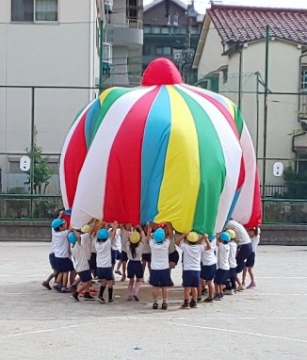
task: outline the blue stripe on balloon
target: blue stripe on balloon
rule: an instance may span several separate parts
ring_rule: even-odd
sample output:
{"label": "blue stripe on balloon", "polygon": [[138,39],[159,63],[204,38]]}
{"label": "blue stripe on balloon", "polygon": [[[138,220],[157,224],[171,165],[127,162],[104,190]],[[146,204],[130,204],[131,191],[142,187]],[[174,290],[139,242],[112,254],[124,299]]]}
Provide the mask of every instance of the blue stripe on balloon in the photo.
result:
{"label": "blue stripe on balloon", "polygon": [[153,221],[158,212],[158,203],[161,185],[163,179],[165,162],[171,129],[171,112],[169,95],[166,86],[162,86],[154,102],[148,115],[144,133],[142,148],[141,191],[141,223],[144,224],[148,221]]}
{"label": "blue stripe on balloon", "polygon": [[227,223],[231,218],[237,202],[239,198],[241,191],[242,188],[239,188],[236,192],[233,199],[229,212],[227,218],[226,223],[227,225]]}
{"label": "blue stripe on balloon", "polygon": [[87,148],[88,150],[90,146],[92,141],[95,128],[95,124],[99,115],[101,107],[100,102],[98,97],[92,104],[89,109],[86,118],[84,132],[85,130],[85,136]]}

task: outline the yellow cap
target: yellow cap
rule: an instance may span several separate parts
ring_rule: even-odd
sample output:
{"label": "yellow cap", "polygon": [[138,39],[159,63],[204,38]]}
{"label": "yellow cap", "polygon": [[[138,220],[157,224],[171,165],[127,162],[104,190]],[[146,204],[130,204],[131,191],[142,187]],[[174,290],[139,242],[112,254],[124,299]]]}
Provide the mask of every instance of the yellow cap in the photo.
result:
{"label": "yellow cap", "polygon": [[236,238],[236,234],[234,230],[230,229],[226,230],[226,232],[230,235],[231,239],[235,239]]}
{"label": "yellow cap", "polygon": [[135,244],[139,242],[141,237],[139,232],[135,231],[134,231],[129,235],[129,239],[132,244]]}
{"label": "yellow cap", "polygon": [[190,242],[195,243],[199,240],[199,237],[197,233],[195,232],[189,232],[187,236],[187,240]]}
{"label": "yellow cap", "polygon": [[84,225],[81,229],[81,230],[83,233],[87,233],[91,232],[92,228],[90,225]]}

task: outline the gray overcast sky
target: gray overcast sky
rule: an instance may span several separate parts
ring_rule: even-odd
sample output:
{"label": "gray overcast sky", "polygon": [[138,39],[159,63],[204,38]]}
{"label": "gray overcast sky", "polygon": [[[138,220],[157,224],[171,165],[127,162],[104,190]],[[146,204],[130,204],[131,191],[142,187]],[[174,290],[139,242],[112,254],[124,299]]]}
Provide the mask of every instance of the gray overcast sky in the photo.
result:
{"label": "gray overcast sky", "polygon": [[[222,0],[223,4],[243,5],[252,6],[278,7],[281,8],[302,8],[307,9],[307,0]],[[195,0],[195,6],[196,10],[200,13],[205,13],[205,9],[210,7],[209,0]],[[144,0],[144,4],[147,4],[151,2],[150,0]],[[191,3],[191,1],[187,0],[180,0],[186,3]]]}

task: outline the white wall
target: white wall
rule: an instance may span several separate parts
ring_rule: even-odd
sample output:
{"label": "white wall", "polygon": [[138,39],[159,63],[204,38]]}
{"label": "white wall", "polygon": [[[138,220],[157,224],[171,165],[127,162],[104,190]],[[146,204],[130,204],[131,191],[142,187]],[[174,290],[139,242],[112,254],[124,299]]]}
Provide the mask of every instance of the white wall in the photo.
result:
{"label": "white wall", "polygon": [[221,43],[221,39],[215,27],[211,24],[209,28],[207,36],[202,55],[201,54],[198,70],[198,80],[210,72],[216,70],[222,66],[227,64],[227,56],[222,56],[223,48]]}
{"label": "white wall", "polygon": [[[95,78],[99,72],[99,64],[96,46],[95,22],[96,14],[95,1],[73,0],[59,0],[59,23],[10,23],[10,0],[1,0],[0,8],[0,85],[47,86],[77,86],[86,87],[93,86]],[[35,124],[38,131],[37,139],[39,145],[43,147],[44,152],[59,153],[68,130],[76,113],[92,99],[94,95],[93,90],[53,89],[35,89]],[[0,88],[0,152],[17,153],[23,152],[30,144],[31,135],[30,131],[31,123],[31,89],[23,88]],[[3,171],[7,171],[7,160],[1,156],[0,165]]]}
{"label": "white wall", "polygon": [[[295,130],[300,128],[297,118],[298,104],[298,95],[268,95],[267,148],[266,156],[270,158],[293,158],[291,133]],[[268,82],[269,88],[272,92],[297,92],[299,87],[299,58],[301,51],[297,45],[278,40],[270,41],[269,48],[269,78]],[[244,118],[247,124],[256,148],[257,112],[256,94],[244,94],[244,91],[256,91],[256,74],[258,70],[264,80],[265,74],[265,41],[250,43],[247,48],[243,48],[242,81],[243,90],[241,107]],[[221,41],[215,28],[210,28],[201,58],[198,71],[198,79],[224,65],[228,65],[228,80],[226,84],[220,82],[220,92],[238,104],[238,97],[239,65],[239,54],[236,53],[226,57],[221,55],[222,51]],[[259,146],[258,157],[263,157],[263,147],[264,97],[260,94],[259,99]],[[282,180],[272,175],[272,168],[274,161],[267,161],[267,177],[266,182],[277,182]],[[288,165],[289,161],[283,160],[284,166]],[[259,90],[264,92],[264,88],[260,85]],[[262,160],[258,165],[262,170]]]}

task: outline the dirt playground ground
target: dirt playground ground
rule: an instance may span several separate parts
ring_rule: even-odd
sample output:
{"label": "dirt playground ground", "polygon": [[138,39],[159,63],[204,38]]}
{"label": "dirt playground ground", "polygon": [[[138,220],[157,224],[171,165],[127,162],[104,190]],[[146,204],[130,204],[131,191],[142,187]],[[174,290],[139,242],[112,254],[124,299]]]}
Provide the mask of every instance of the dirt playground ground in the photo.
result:
{"label": "dirt playground ground", "polygon": [[62,360],[157,359],[178,360],[182,359],[235,360],[239,359],[254,360],[286,359],[293,360],[307,360],[307,247],[287,247],[259,246],[255,269],[257,288],[230,296],[225,296],[222,301],[211,304],[200,303],[197,309],[181,310],[182,293],[181,284],[181,264],[176,268],[172,276],[176,286],[170,291],[169,310],[153,310],[149,284],[142,286],[140,294],[141,302],[125,302],[127,283],[121,283],[118,276],[115,288],[115,302],[111,304],[73,302],[68,294],[60,294],[45,289],[40,285],[50,272],[48,260],[49,243],[13,243],[0,243],[1,264],[0,268],[0,360],[47,360],[51,359]]}

